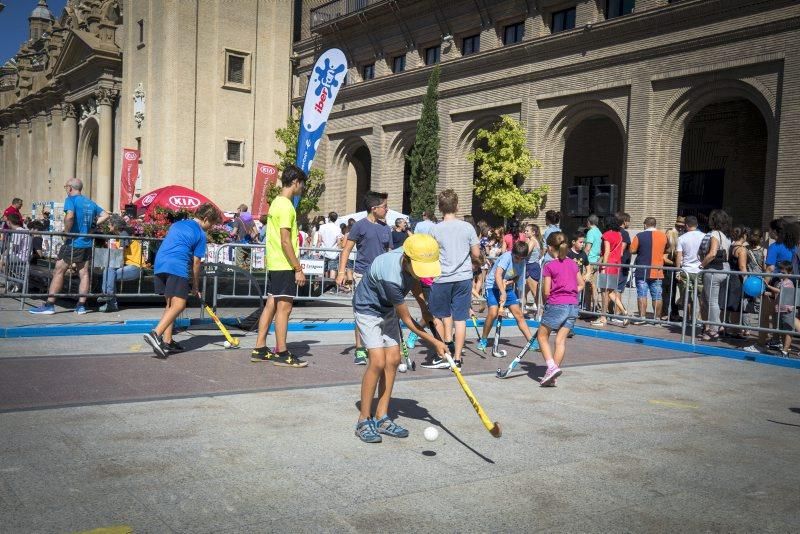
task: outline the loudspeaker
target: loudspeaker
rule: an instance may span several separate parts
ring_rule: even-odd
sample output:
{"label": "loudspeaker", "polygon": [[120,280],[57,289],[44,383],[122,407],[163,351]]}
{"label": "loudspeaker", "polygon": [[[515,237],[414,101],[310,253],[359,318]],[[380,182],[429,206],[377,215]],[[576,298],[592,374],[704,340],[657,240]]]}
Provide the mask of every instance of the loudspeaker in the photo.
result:
{"label": "loudspeaker", "polygon": [[586,186],[578,185],[580,186],[572,186],[567,188],[567,200],[566,207],[567,215],[573,217],[582,217],[590,215],[589,188]]}
{"label": "loudspeaker", "polygon": [[595,214],[602,217],[614,214],[617,210],[617,186],[613,184],[594,185],[593,206],[593,210]]}

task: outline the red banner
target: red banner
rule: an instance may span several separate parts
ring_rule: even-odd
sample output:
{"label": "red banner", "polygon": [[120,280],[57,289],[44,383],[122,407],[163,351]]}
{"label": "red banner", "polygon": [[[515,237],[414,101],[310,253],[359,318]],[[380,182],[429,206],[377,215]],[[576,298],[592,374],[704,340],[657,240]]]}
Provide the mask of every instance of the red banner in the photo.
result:
{"label": "red banner", "polygon": [[120,199],[120,211],[124,213],[126,204],[133,203],[136,184],[138,176],[138,165],[140,154],[138,150],[133,149],[123,148],[123,155],[122,159]]}
{"label": "red banner", "polygon": [[269,187],[277,182],[278,176],[278,169],[273,165],[259,162],[257,166],[251,210],[252,217],[256,219],[267,213],[269,206],[266,196]]}

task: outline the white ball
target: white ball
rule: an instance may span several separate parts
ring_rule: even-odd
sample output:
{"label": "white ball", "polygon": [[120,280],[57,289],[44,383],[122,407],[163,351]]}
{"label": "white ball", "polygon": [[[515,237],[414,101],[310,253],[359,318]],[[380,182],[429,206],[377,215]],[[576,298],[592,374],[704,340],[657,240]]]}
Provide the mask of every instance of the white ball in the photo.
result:
{"label": "white ball", "polygon": [[223,344],[224,348],[229,349],[227,348],[231,348],[232,345],[231,344],[229,341],[225,340]]}
{"label": "white ball", "polygon": [[430,441],[434,441],[438,438],[439,434],[439,432],[437,428],[430,426],[432,427],[427,427],[424,431],[424,436],[426,440]]}
{"label": "white ball", "polygon": [[406,373],[408,369],[406,364],[405,363],[401,363],[398,367],[398,371],[401,373]]}

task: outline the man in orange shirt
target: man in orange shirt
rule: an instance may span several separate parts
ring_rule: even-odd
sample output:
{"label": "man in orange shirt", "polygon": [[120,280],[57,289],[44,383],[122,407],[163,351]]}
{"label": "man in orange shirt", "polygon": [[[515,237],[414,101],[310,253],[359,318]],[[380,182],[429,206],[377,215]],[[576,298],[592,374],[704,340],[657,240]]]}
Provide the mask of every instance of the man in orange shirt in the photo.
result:
{"label": "man in orange shirt", "polygon": [[662,289],[664,257],[667,252],[668,242],[666,234],[656,228],[658,222],[652,217],[647,217],[644,221],[644,231],[638,233],[632,240],[630,250],[632,254],[637,254],[634,264],[639,265],[651,266],[650,268],[635,268],[635,276],[640,319],[632,321],[632,324],[643,324],[646,318],[647,304],[647,295],[649,291],[653,305],[653,317],[657,320],[661,317],[662,299]]}

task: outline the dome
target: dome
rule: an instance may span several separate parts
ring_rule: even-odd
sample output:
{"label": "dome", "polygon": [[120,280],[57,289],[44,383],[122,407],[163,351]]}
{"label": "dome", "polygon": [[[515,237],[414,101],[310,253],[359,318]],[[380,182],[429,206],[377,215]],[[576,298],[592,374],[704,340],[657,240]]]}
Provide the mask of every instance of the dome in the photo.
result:
{"label": "dome", "polygon": [[46,0],[39,0],[37,7],[31,12],[30,18],[37,18],[41,19],[54,20],[54,17],[48,8]]}

